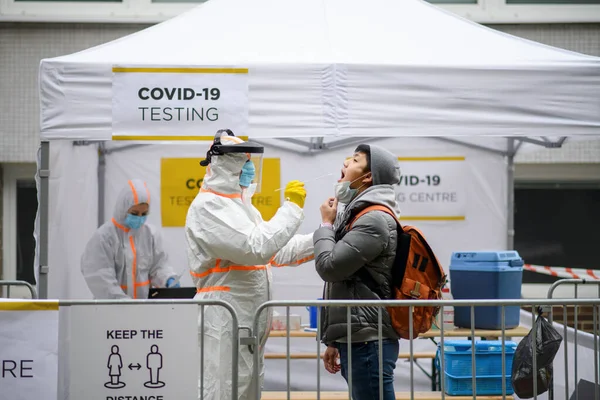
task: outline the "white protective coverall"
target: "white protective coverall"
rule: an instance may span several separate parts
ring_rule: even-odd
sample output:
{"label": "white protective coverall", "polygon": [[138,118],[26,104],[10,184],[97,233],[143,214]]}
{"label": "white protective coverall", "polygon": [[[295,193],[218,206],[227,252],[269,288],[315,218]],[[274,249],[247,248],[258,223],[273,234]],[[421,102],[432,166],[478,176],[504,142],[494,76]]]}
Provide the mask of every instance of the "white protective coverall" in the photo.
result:
{"label": "white protective coverall", "polygon": [[177,278],[177,274],[168,264],[167,255],[162,246],[162,242],[159,234],[154,227],[146,223],[138,229],[129,229],[124,224],[128,211],[134,205],[146,203],[150,206],[150,194],[144,181],[135,179],[129,181],[119,194],[114,210],[113,218],[98,228],[87,244],[81,259],[81,270],[89,288],[95,299],[147,299],[150,286],[159,287],[165,287],[167,280],[171,277]]}
{"label": "white protective coverall", "polygon": [[[287,200],[270,221],[265,222],[256,208],[242,201],[238,175],[248,158],[246,154],[227,154],[219,156],[213,156],[199,193],[188,210],[185,232],[188,245],[188,258],[192,277],[198,291],[195,299],[218,299],[229,303],[237,312],[240,326],[252,327],[254,315],[259,305],[271,299],[272,267],[296,266],[314,258],[312,234],[294,235],[303,221],[303,210]],[[218,306],[206,306],[204,317],[204,356],[203,385],[204,399],[217,400],[230,400],[232,383],[232,327],[230,314],[225,308]],[[238,399],[253,400],[255,385],[262,385],[264,374],[264,347],[270,327],[272,311],[261,313],[258,336],[261,342],[260,351],[260,379],[253,379],[253,357],[247,346],[240,346],[239,363]],[[201,328],[201,316],[199,316],[199,335]]]}

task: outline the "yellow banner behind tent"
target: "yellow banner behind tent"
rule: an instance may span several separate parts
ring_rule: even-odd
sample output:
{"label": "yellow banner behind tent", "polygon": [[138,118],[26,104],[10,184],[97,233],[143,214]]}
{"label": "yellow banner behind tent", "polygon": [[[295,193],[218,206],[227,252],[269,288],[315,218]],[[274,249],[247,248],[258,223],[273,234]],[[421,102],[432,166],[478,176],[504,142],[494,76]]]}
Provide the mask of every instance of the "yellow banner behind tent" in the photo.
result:
{"label": "yellow banner behind tent", "polygon": [[[204,178],[206,168],[199,165],[200,158],[162,158],[161,163],[161,218],[163,227],[184,227],[188,209],[198,192]],[[280,206],[281,200],[281,192],[275,192],[280,186],[280,158],[275,158],[263,158],[261,193],[255,194],[252,200],[253,205],[259,210],[265,220],[271,219]]]}

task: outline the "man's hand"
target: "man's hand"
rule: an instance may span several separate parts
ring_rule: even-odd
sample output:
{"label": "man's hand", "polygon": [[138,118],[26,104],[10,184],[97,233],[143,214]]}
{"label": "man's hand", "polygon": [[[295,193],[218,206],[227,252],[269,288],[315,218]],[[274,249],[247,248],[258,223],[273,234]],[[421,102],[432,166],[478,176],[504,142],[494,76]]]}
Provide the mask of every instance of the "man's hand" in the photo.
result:
{"label": "man's hand", "polygon": [[338,201],[335,197],[331,197],[324,202],[320,207],[321,214],[323,223],[328,223],[333,224],[336,218]]}
{"label": "man's hand", "polygon": [[327,371],[334,374],[341,370],[341,366],[337,362],[339,358],[339,353],[338,349],[334,346],[328,346],[324,353],[323,358],[324,366]]}

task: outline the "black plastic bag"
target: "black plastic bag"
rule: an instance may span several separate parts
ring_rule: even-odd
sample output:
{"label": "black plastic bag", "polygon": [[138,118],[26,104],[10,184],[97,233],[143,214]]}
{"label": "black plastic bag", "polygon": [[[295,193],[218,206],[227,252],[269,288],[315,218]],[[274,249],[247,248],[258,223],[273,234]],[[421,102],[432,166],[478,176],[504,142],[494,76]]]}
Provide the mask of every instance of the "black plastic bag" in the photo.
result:
{"label": "black plastic bag", "polygon": [[539,314],[536,320],[535,325],[532,329],[518,345],[513,358],[511,382],[516,395],[521,398],[534,398],[533,368],[533,329],[535,329],[536,339],[535,347],[536,349],[536,365],[537,395],[546,392],[552,383],[553,372],[552,363],[560,347],[563,338],[543,316]]}

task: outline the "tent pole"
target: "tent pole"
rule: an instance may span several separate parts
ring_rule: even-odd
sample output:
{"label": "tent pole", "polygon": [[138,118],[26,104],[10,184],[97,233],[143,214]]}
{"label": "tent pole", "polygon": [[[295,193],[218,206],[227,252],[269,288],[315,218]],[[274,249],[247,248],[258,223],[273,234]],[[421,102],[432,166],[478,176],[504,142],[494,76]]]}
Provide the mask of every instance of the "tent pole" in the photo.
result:
{"label": "tent pole", "polygon": [[507,171],[507,250],[514,250],[514,237],[515,235],[514,218],[515,201],[514,194],[515,168],[514,160],[515,152],[515,139],[511,138],[508,138]]}
{"label": "tent pole", "polygon": [[105,148],[104,143],[100,143],[98,149],[98,170],[97,175],[98,181],[98,209],[97,218],[98,216],[97,226],[99,227],[104,224],[105,198],[105,181],[106,161]]}
{"label": "tent pole", "polygon": [[41,157],[39,174],[40,180],[40,200],[39,209],[40,213],[39,254],[39,299],[48,299],[48,276],[49,272],[48,259],[48,241],[49,225],[48,221],[49,209],[49,177],[50,173],[49,166],[49,141],[41,141]]}
{"label": "tent pole", "polygon": [[540,140],[527,137],[520,137],[518,140],[529,143],[541,146],[547,148],[560,148],[566,139],[565,137],[564,137],[557,141],[556,142]]}

